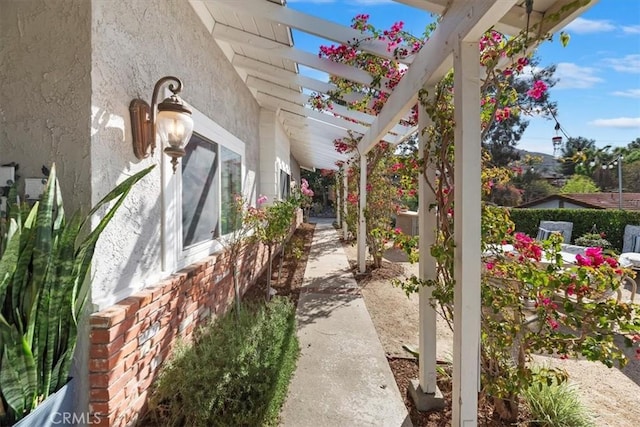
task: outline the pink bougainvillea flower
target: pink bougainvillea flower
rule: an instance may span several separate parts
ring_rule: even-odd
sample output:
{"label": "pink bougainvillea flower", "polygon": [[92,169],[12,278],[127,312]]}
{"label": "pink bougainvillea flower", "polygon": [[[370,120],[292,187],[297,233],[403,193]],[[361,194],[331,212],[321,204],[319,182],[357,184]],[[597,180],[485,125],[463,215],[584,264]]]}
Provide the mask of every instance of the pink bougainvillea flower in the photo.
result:
{"label": "pink bougainvillea flower", "polygon": [[263,195],[260,195],[257,200],[257,204],[260,205],[266,202],[267,202],[268,199],[267,196]]}
{"label": "pink bougainvillea flower", "polygon": [[538,100],[539,99],[543,96],[547,89],[547,85],[542,81],[541,80],[537,80],[534,84],[532,88],[531,88],[527,91],[527,95],[534,99]]}
{"label": "pink bougainvillea flower", "polygon": [[610,267],[614,268],[616,268],[620,265],[619,264],[617,260],[611,257],[607,257],[606,259],[605,257],[605,261]]}
{"label": "pink bougainvillea flower", "polygon": [[591,266],[592,264],[591,259],[589,258],[587,258],[580,254],[577,254],[576,257],[576,261],[579,266]]}

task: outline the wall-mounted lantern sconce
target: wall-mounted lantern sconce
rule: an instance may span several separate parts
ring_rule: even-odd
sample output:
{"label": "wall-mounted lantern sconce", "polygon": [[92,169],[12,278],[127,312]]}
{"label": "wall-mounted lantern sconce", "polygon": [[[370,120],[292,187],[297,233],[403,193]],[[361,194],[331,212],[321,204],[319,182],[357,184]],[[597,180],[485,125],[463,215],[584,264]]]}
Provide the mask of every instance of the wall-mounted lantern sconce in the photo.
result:
{"label": "wall-mounted lantern sconce", "polygon": [[[160,139],[160,146],[166,146],[163,151],[170,157],[174,173],[177,167],[178,159],[185,155],[184,147],[190,139],[193,129],[193,121],[191,117],[191,110],[185,106],[182,100],[178,95],[182,89],[182,81],[174,76],[167,76],[162,78],[155,84],[151,102],[151,106],[142,99],[135,99],[130,102],[130,110],[134,153],[139,160],[153,154],[156,147],[156,133]],[[172,83],[167,87],[173,94],[157,105],[157,97],[161,88],[166,82],[176,82],[176,86]]]}

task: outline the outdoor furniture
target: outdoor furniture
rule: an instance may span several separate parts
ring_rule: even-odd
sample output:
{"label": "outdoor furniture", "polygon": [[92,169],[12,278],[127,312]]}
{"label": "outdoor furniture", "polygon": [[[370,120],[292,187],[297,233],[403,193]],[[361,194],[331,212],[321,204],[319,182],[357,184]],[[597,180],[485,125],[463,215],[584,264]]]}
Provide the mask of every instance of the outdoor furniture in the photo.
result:
{"label": "outdoor furniture", "polygon": [[542,220],[539,225],[538,232],[536,238],[538,240],[544,240],[548,239],[552,232],[559,232],[562,234],[564,243],[570,243],[572,234],[573,224],[572,222],[560,221],[546,221]]}
{"label": "outdoor furniture", "polygon": [[619,261],[622,266],[634,269],[635,270],[640,270],[640,226],[636,225],[626,225],[623,238],[623,243],[622,252],[619,257]]}
{"label": "outdoor furniture", "polygon": [[[576,263],[576,255],[581,254],[583,256],[587,247],[567,244],[561,244],[561,249],[560,253],[565,263],[574,264]],[[625,281],[630,285],[631,295],[630,300],[633,304],[637,288],[637,283],[632,277],[625,275],[622,279],[623,285]],[[636,268],[632,267],[621,259],[624,254],[621,254],[618,260],[621,266],[625,267],[629,267],[637,271]],[[640,269],[640,253],[631,253],[627,255],[637,256],[638,264],[638,269]],[[617,300],[622,301],[622,294],[621,289],[617,289]],[[640,236],[640,226],[626,226],[629,227],[633,227],[637,228],[638,236]]]}

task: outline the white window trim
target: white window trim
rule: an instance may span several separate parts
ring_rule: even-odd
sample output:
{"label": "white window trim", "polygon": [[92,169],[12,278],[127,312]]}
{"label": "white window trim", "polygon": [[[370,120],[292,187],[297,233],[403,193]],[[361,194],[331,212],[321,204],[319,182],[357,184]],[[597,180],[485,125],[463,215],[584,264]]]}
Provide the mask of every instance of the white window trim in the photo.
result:
{"label": "white window trim", "polygon": [[[184,248],[182,244],[182,184],[181,166],[180,162],[174,175],[170,161],[167,155],[161,154],[162,182],[162,268],[164,272],[172,273],[217,252],[223,251],[223,247],[217,238]],[[219,148],[216,161],[220,160],[220,147],[224,147],[235,152],[241,156],[241,182],[245,182],[246,169],[245,160],[245,143],[233,135],[211,119],[191,106],[194,124],[194,132],[217,144]],[[221,179],[218,179],[218,194],[220,194]],[[218,174],[222,171],[219,167]]]}

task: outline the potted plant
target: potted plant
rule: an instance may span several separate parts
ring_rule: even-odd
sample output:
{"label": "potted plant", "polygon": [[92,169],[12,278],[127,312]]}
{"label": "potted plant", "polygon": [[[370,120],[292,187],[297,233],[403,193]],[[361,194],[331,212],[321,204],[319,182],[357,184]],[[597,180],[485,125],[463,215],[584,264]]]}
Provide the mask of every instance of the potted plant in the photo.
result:
{"label": "potted plant", "polygon": [[603,249],[610,249],[612,246],[610,242],[606,238],[606,234],[603,232],[598,232],[596,227],[594,224],[590,232],[584,234],[580,237],[575,240],[576,245],[588,247],[599,247]]}
{"label": "potted plant", "polygon": [[[9,425],[24,418],[49,397],[67,384],[69,371],[77,340],[77,324],[87,298],[90,284],[88,277],[97,240],[135,183],[144,177],[154,166],[149,167],[130,177],[105,196],[85,217],[77,213],[68,219],[65,215],[59,182],[53,164],[42,199],[31,207],[18,205],[17,197],[13,197],[6,214],[4,232],[0,239],[3,249],[0,259],[0,424]],[[88,230],[91,216],[110,202],[114,202],[106,211],[94,230]],[[42,425],[37,421],[29,421],[26,425]]]}

